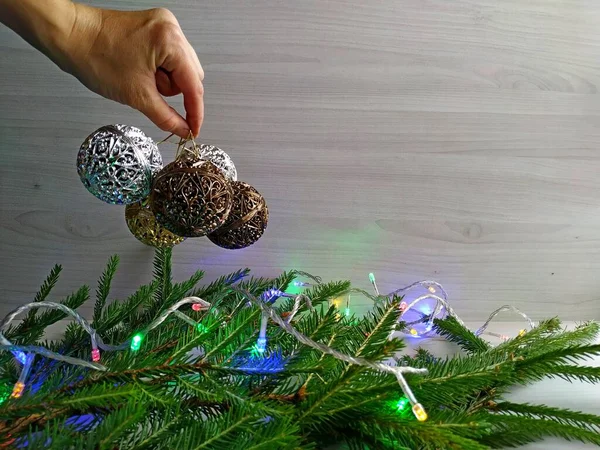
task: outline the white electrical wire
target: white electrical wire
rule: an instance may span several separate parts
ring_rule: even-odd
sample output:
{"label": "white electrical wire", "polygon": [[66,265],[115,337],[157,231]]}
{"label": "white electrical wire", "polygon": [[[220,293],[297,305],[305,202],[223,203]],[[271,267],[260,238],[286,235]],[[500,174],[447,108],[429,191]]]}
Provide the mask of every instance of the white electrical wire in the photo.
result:
{"label": "white electrical wire", "polygon": [[[412,290],[419,287],[426,289],[429,293],[418,297],[408,304],[404,304],[402,311],[401,317],[405,316],[407,312],[416,307],[416,305],[426,300],[433,300],[437,303],[431,315],[416,311],[428,319],[426,320],[421,319],[406,323],[407,327],[420,323],[428,323],[425,332],[421,334],[412,332],[417,330],[411,329],[411,334],[415,337],[421,337],[425,336],[432,331],[433,320],[441,315],[445,310],[448,315],[452,317],[461,325],[466,328],[464,321],[460,318],[449,304],[447,298],[447,294],[442,285],[437,282],[429,280],[419,281],[398,289],[387,295],[388,299],[399,295],[403,295]],[[509,337],[497,333],[485,332],[492,320],[500,313],[506,311],[511,311],[520,315],[528,322],[530,329],[535,327],[534,321],[517,308],[510,305],[504,305],[491,313],[486,322],[473,333],[478,337],[483,333],[505,339]],[[374,276],[370,276],[370,280],[373,285],[374,282]],[[439,290],[440,295],[437,294]]]}
{"label": "white electrical wire", "polygon": [[[39,354],[48,358],[101,371],[105,371],[106,367],[95,362],[90,362],[82,359],[60,354],[39,346],[27,346],[13,345],[3,334],[4,329],[20,314],[29,310],[41,308],[57,309],[70,316],[90,335],[93,343],[97,343],[97,346],[106,351],[111,351],[124,350],[130,346],[131,339],[128,340],[121,344],[116,346],[105,344],[97,333],[86,320],[74,310],[60,303],[48,302],[34,302],[19,307],[10,312],[0,323],[0,351],[18,351],[29,353]],[[168,316],[179,311],[177,311],[180,307],[186,304],[201,304],[203,309],[208,309],[211,304],[197,297],[186,297],[173,305],[167,309],[148,326],[141,333],[145,334],[157,327],[165,321]]]}
{"label": "white electrical wire", "polygon": [[[281,318],[269,304],[237,286],[230,286],[231,289],[241,294],[252,304],[260,308],[263,314],[259,334],[259,343],[263,351],[266,344],[266,318],[270,317],[284,331],[301,343],[344,362],[395,375],[401,388],[412,405],[414,414],[420,420],[426,420],[427,414],[414,395],[402,374],[427,374],[427,369],[404,366],[392,366],[345,354],[323,344],[314,341],[298,331],[290,323],[299,311],[303,301],[310,310],[314,310],[310,298],[303,294],[295,296],[293,307],[286,319]],[[131,343],[131,338],[118,346],[105,344],[102,339],[86,320],[75,311],[62,304],[50,302],[37,302],[24,305],[10,312],[0,323],[0,351],[27,352],[26,361],[19,379],[13,391],[13,396],[17,397],[21,394],[35,354],[39,354],[48,358],[96,370],[105,371],[106,367],[94,361],[92,362],[60,354],[39,346],[23,345],[14,345],[4,336],[3,331],[18,315],[31,309],[44,308],[57,309],[72,317],[91,337],[93,351],[98,352],[98,347],[107,352],[127,349]],[[428,290],[428,294],[420,296],[403,307],[401,318],[423,300],[434,300],[436,305],[432,314],[428,315],[421,313],[427,320],[428,326],[427,333],[431,328],[434,318],[440,316],[444,310],[460,324],[466,326],[448,303],[447,294],[443,287],[437,282],[427,280],[417,282],[391,292],[386,298],[404,294],[418,287],[422,287]],[[172,314],[194,327],[199,324],[177,309],[186,304],[200,304],[202,310],[210,308],[211,304],[197,297],[186,297],[168,308],[148,326],[135,335],[144,335],[159,326]],[[527,320],[531,329],[535,326],[534,322],[526,315],[516,308],[506,305],[493,312],[488,319],[474,334],[481,335],[498,314],[505,311],[513,311]],[[318,284],[321,280],[303,272],[297,273],[310,278]],[[371,281],[376,291],[378,302],[381,297],[376,286],[376,282],[373,275]],[[409,323],[409,325],[424,322],[422,319]],[[308,283],[301,283],[303,287],[312,286]],[[292,295],[282,293],[286,298]]]}

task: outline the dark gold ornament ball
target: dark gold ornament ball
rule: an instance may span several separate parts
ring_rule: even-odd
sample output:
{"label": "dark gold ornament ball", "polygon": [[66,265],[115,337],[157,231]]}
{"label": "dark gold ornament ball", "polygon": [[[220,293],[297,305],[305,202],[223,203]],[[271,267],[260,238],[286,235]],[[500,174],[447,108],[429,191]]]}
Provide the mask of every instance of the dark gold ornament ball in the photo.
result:
{"label": "dark gold ornament ball", "polygon": [[158,222],[167,229],[179,236],[188,237],[201,237],[213,232],[225,223],[233,204],[233,191],[230,183],[215,165],[207,161],[200,159],[198,155],[186,153],[162,169],[155,177],[153,183],[150,204]]}
{"label": "dark gold ornament ball", "polygon": [[128,205],[125,207],[125,216],[127,225],[132,234],[140,241],[145,244],[157,248],[169,248],[183,242],[184,238],[174,234],[159,224],[149,206],[144,202],[140,202]]}
{"label": "dark gold ornament ball", "polygon": [[247,247],[258,241],[263,234],[267,226],[268,220],[268,210],[265,199],[255,188],[244,182],[237,181],[232,183],[231,182],[234,194],[233,206],[223,226],[207,236],[211,241],[220,247],[228,249],[239,249]]}

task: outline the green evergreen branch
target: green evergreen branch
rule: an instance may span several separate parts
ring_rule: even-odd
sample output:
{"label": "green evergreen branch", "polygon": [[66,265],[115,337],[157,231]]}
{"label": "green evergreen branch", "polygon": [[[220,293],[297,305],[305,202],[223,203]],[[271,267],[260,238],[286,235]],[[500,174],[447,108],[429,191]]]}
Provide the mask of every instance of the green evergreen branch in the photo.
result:
{"label": "green evergreen branch", "polygon": [[[36,324],[36,316],[39,310],[31,309],[19,324],[5,333],[6,337],[13,341],[21,343],[27,339],[27,330],[33,329]],[[33,302],[40,302],[45,301],[58,281],[62,268],[60,265],[55,265],[50,272],[48,276],[44,281],[35,296]],[[36,340],[40,337],[37,337],[33,340]]]}
{"label": "green evergreen branch", "polygon": [[582,345],[557,349],[542,353],[541,351],[531,358],[524,357],[516,362],[516,366],[517,372],[524,381],[541,379],[559,369],[569,363],[576,363],[581,360],[584,360],[590,357],[600,355],[600,344]]}
{"label": "green evergreen branch", "polygon": [[471,331],[462,325],[453,317],[450,316],[445,319],[434,319],[434,328],[437,333],[450,341],[458,344],[461,348],[469,353],[475,353],[484,352],[490,349],[490,345]]}
{"label": "green evergreen branch", "polygon": [[99,441],[98,450],[113,450],[115,445],[124,433],[129,429],[136,426],[136,424],[144,415],[146,411],[143,403],[136,401],[130,401],[122,408],[102,418],[102,423],[93,431]]}
{"label": "green evergreen branch", "polygon": [[[429,421],[419,423],[412,414],[394,376],[345,363],[299,343],[270,321],[268,326],[269,352],[249,358],[249,348],[256,338],[261,311],[230,287],[249,271],[237,271],[203,287],[196,287],[203,274],[199,271],[183,282],[173,283],[170,250],[156,252],[153,284],[141,287],[124,302],[108,302],[110,284],[116,269],[116,259],[111,259],[99,282],[94,309],[94,326],[105,342],[120,343],[148,326],[157,313],[187,295],[196,295],[212,303],[210,312],[182,311],[205,327],[198,330],[173,315],[146,336],[140,351],[102,352],[102,363],[109,369],[104,373],[37,358],[23,397],[0,400],[0,444],[6,444],[6,434],[26,440],[28,449],[66,448],[76,450],[128,448],[133,450],[219,448],[262,450],[326,448],[346,443],[350,449],[475,450],[515,446],[552,436],[600,444],[600,416],[553,407],[505,402],[503,396],[512,386],[551,376],[594,383],[600,382],[600,368],[579,365],[584,358],[600,354],[600,345],[592,343],[599,333],[599,324],[585,323],[570,331],[561,330],[559,319],[549,319],[528,332],[493,348],[452,319],[434,321],[438,332],[467,351],[468,355],[437,359],[421,348],[414,357],[395,355],[404,341],[388,338],[398,319],[397,302],[377,299],[373,311],[362,318],[346,317],[325,302],[353,291],[348,282],[318,283],[306,291],[316,309],[310,312],[303,304],[292,323],[302,334],[342,352],[381,361],[394,356],[398,363],[429,369],[427,376],[405,376],[415,395],[428,411]],[[89,359],[89,337],[76,325],[69,324],[61,341],[44,343],[50,350]],[[39,339],[46,326],[61,317],[51,312],[37,313],[10,330],[19,340]],[[258,297],[269,288],[285,290],[299,272],[290,271],[277,278],[251,278],[240,281],[240,286]],[[0,380],[10,392],[19,372],[11,357],[1,356]],[[46,299],[60,272],[58,265],[45,281],[36,299]],[[76,307],[88,298],[88,289],[84,287],[64,301]],[[283,316],[292,310],[294,299],[280,299],[275,309]],[[85,414],[90,417],[84,425],[74,425],[72,418]]]}
{"label": "green evergreen branch", "polygon": [[96,293],[96,301],[94,306],[93,319],[94,322],[98,321],[101,317],[102,311],[107,301],[111,286],[112,280],[117,270],[119,262],[119,259],[117,255],[110,256],[110,258],[105,269],[100,278]]}
{"label": "green evergreen branch", "polygon": [[519,404],[508,402],[500,402],[490,406],[490,410],[497,413],[504,414],[527,417],[532,419],[539,418],[551,420],[563,424],[575,426],[588,429],[592,431],[600,432],[600,417],[596,415],[584,413],[567,409],[551,407],[543,405],[532,405],[527,403]]}
{"label": "green evergreen branch", "polygon": [[153,263],[154,269],[154,280],[157,284],[158,289],[155,294],[153,302],[147,305],[150,308],[160,307],[169,296],[172,286],[172,251],[171,247],[166,249],[158,249],[155,251],[155,255]]}
{"label": "green evergreen branch", "polygon": [[493,424],[491,431],[488,435],[481,438],[481,442],[493,448],[515,447],[537,441],[545,437],[557,437],[562,438],[568,441],[577,440],[586,443],[600,445],[600,433],[576,426],[560,423],[554,420],[534,419],[521,416],[497,415],[489,415],[486,419]]}
{"label": "green evergreen branch", "polygon": [[211,297],[224,290],[228,286],[248,276],[250,269],[246,268],[221,277],[206,286],[201,287],[191,292],[190,296],[195,296],[203,299],[209,301]]}

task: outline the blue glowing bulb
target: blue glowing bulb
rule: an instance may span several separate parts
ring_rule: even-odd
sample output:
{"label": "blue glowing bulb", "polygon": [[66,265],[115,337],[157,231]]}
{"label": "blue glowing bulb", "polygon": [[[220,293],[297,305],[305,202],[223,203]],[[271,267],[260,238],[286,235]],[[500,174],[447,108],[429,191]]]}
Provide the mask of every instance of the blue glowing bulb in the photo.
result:
{"label": "blue glowing bulb", "polygon": [[263,353],[266,351],[267,339],[265,338],[260,338],[260,336],[257,340],[256,347],[256,351],[262,354]]}
{"label": "blue glowing bulb", "polygon": [[26,361],[26,355],[24,352],[20,351],[14,351],[13,354],[18,361],[23,365],[25,365]]}

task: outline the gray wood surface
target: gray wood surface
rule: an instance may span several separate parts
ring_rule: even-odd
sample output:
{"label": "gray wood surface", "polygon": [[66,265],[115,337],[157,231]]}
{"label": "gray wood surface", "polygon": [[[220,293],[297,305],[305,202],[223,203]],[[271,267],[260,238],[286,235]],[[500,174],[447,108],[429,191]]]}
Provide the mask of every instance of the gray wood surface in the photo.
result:
{"label": "gray wood surface", "polygon": [[[458,313],[468,320],[480,320],[500,304],[511,303],[538,319],[558,314],[572,320],[600,318],[600,192],[598,144],[600,140],[600,3],[593,0],[487,0],[465,1],[425,0],[295,1],[181,0],[164,3],[146,0],[98,2],[93,4],[125,9],[166,6],[172,9],[201,58],[206,74],[206,119],[200,140],[222,146],[235,160],[241,179],[253,184],[267,199],[272,217],[267,233],[255,247],[235,252],[219,249],[206,240],[188,240],[175,249],[175,276],[181,278],[202,267],[209,279],[246,265],[260,275],[274,275],[285,269],[298,268],[332,279],[352,279],[357,286],[369,288],[367,273],[375,272],[382,292],[422,278],[433,278],[444,284]],[[29,300],[53,264],[62,263],[65,270],[56,294],[66,294],[85,282],[93,286],[109,255],[118,253],[123,260],[114,295],[125,296],[150,277],[152,251],[131,237],[123,219],[124,208],[101,203],[85,191],[75,171],[75,155],[82,140],[98,126],[117,122],[140,126],[156,139],[166,137],[138,113],[90,93],[5,28],[0,28],[0,313]],[[352,309],[363,310],[368,303],[353,297]],[[164,160],[173,159],[174,146],[163,147]]]}

